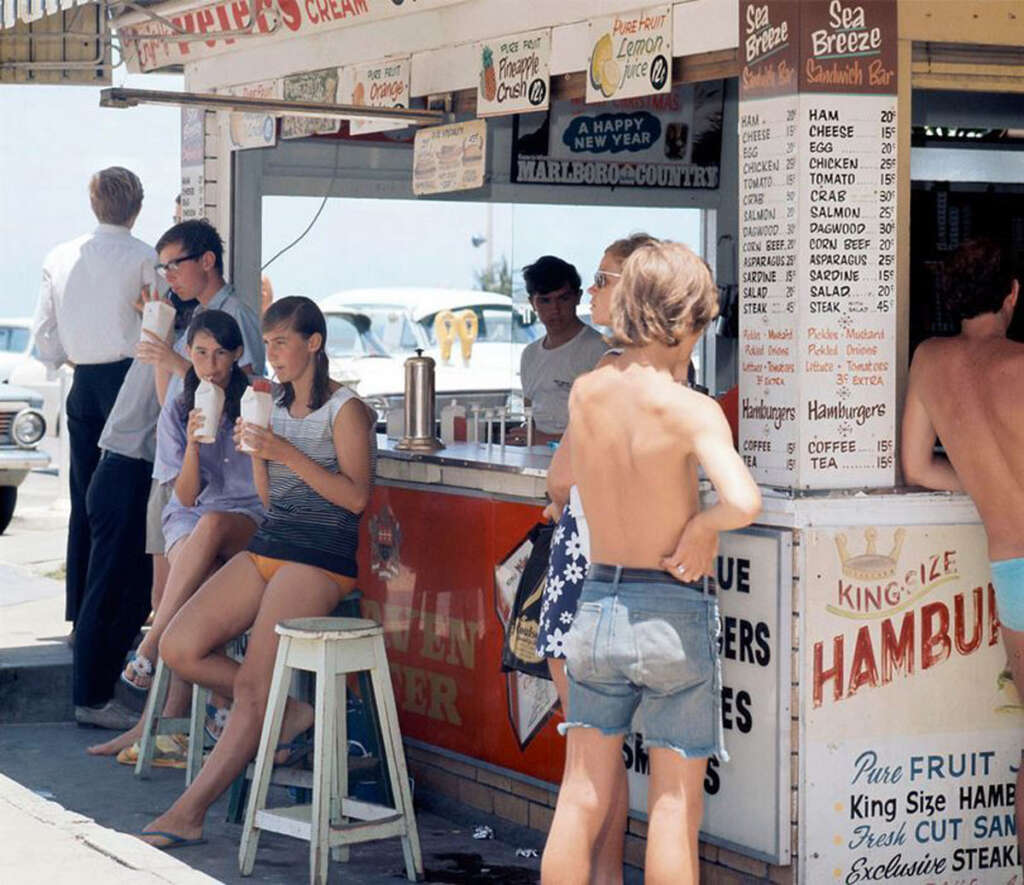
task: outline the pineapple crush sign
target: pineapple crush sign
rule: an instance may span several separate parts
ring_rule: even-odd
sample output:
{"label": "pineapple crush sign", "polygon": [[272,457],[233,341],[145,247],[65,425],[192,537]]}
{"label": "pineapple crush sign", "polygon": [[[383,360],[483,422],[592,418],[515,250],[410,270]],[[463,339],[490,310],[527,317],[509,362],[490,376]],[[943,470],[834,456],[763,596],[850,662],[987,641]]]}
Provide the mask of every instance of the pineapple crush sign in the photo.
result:
{"label": "pineapple crush sign", "polygon": [[544,29],[500,38],[479,43],[476,48],[480,71],[477,99],[477,115],[482,117],[543,110],[549,107],[550,47],[550,30]]}
{"label": "pineapple crush sign", "polygon": [[589,103],[671,92],[672,34],[672,6],[661,6],[613,16],[590,20],[588,24],[591,49],[585,100]]}

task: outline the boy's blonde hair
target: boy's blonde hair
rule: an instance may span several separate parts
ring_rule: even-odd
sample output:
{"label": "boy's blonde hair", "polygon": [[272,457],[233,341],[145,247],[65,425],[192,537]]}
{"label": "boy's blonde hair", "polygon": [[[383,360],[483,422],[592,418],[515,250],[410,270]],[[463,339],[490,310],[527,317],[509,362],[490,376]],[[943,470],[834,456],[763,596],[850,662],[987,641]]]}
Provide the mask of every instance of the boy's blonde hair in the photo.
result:
{"label": "boy's blonde hair", "polygon": [[611,344],[620,347],[638,347],[656,342],[669,346],[677,345],[684,337],[701,332],[718,313],[718,291],[707,263],[684,244],[668,241],[640,245],[627,259],[611,307],[612,329]]}
{"label": "boy's blonde hair", "polygon": [[141,182],[134,173],[124,167],[109,167],[93,175],[89,184],[90,199],[93,211],[99,221],[108,224],[126,226],[137,216],[141,208],[144,194]]}

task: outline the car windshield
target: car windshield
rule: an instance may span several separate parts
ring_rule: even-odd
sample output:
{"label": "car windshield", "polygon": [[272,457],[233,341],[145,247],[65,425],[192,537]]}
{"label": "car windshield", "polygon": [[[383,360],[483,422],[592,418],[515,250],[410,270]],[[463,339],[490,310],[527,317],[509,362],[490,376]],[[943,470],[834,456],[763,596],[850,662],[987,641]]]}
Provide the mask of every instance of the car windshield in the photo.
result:
{"label": "car windshield", "polygon": [[356,313],[327,313],[326,317],[327,329],[327,339],[326,350],[330,357],[388,356],[387,350],[373,332],[369,318],[364,315]]}
{"label": "car windshield", "polygon": [[[477,342],[527,344],[539,337],[541,328],[537,322],[524,323],[520,314],[513,308],[470,306],[478,318],[478,327]],[[431,314],[418,321],[431,346],[436,345],[434,326],[435,314]],[[454,311],[458,314],[462,309]]]}
{"label": "car windshield", "polygon": [[18,326],[0,326],[0,352],[22,353],[27,349],[30,337],[30,330],[24,327]]}

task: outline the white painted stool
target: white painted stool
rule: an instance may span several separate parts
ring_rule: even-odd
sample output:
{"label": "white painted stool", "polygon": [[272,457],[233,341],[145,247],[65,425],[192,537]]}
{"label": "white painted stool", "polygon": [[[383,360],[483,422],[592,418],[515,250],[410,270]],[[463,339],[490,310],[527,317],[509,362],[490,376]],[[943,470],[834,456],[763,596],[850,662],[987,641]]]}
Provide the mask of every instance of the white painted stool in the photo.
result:
{"label": "white painted stool", "polygon": [[[281,622],[275,628],[280,638],[239,851],[239,865],[242,875],[251,875],[262,829],[310,841],[310,882],[324,885],[328,877],[328,852],[333,848],[335,859],[345,859],[348,844],[394,837],[401,838],[408,880],[417,881],[424,873],[399,726],[381,626],[372,620],[353,618],[304,618]],[[297,805],[266,809],[265,804],[293,668],[315,673],[315,710],[312,805]],[[348,746],[346,728],[346,675],[369,670],[374,698],[364,700],[377,706],[382,734],[382,747],[395,808],[358,800],[348,797]]]}
{"label": "white painted stool", "polygon": [[186,771],[186,786],[190,785],[202,767],[205,736],[205,725],[206,707],[210,697],[209,690],[193,684],[191,713],[190,717],[165,717],[161,716],[169,689],[172,673],[164,664],[163,659],[158,659],[143,716],[143,732],[139,742],[139,752],[134,771],[136,775],[146,779],[150,775],[155,748],[157,735],[187,733],[189,737]]}

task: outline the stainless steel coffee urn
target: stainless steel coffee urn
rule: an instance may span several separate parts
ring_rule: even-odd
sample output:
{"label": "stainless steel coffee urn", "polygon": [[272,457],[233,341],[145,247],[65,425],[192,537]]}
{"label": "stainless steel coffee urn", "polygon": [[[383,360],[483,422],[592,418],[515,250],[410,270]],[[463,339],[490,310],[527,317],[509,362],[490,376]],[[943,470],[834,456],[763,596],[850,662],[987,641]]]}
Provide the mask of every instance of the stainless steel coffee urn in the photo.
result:
{"label": "stainless steel coffee urn", "polygon": [[444,444],[437,437],[435,431],[435,361],[430,357],[424,357],[421,349],[417,349],[415,357],[408,358],[405,362],[405,398],[404,403],[405,425],[405,434],[395,448],[402,450],[429,452],[444,448]]}

